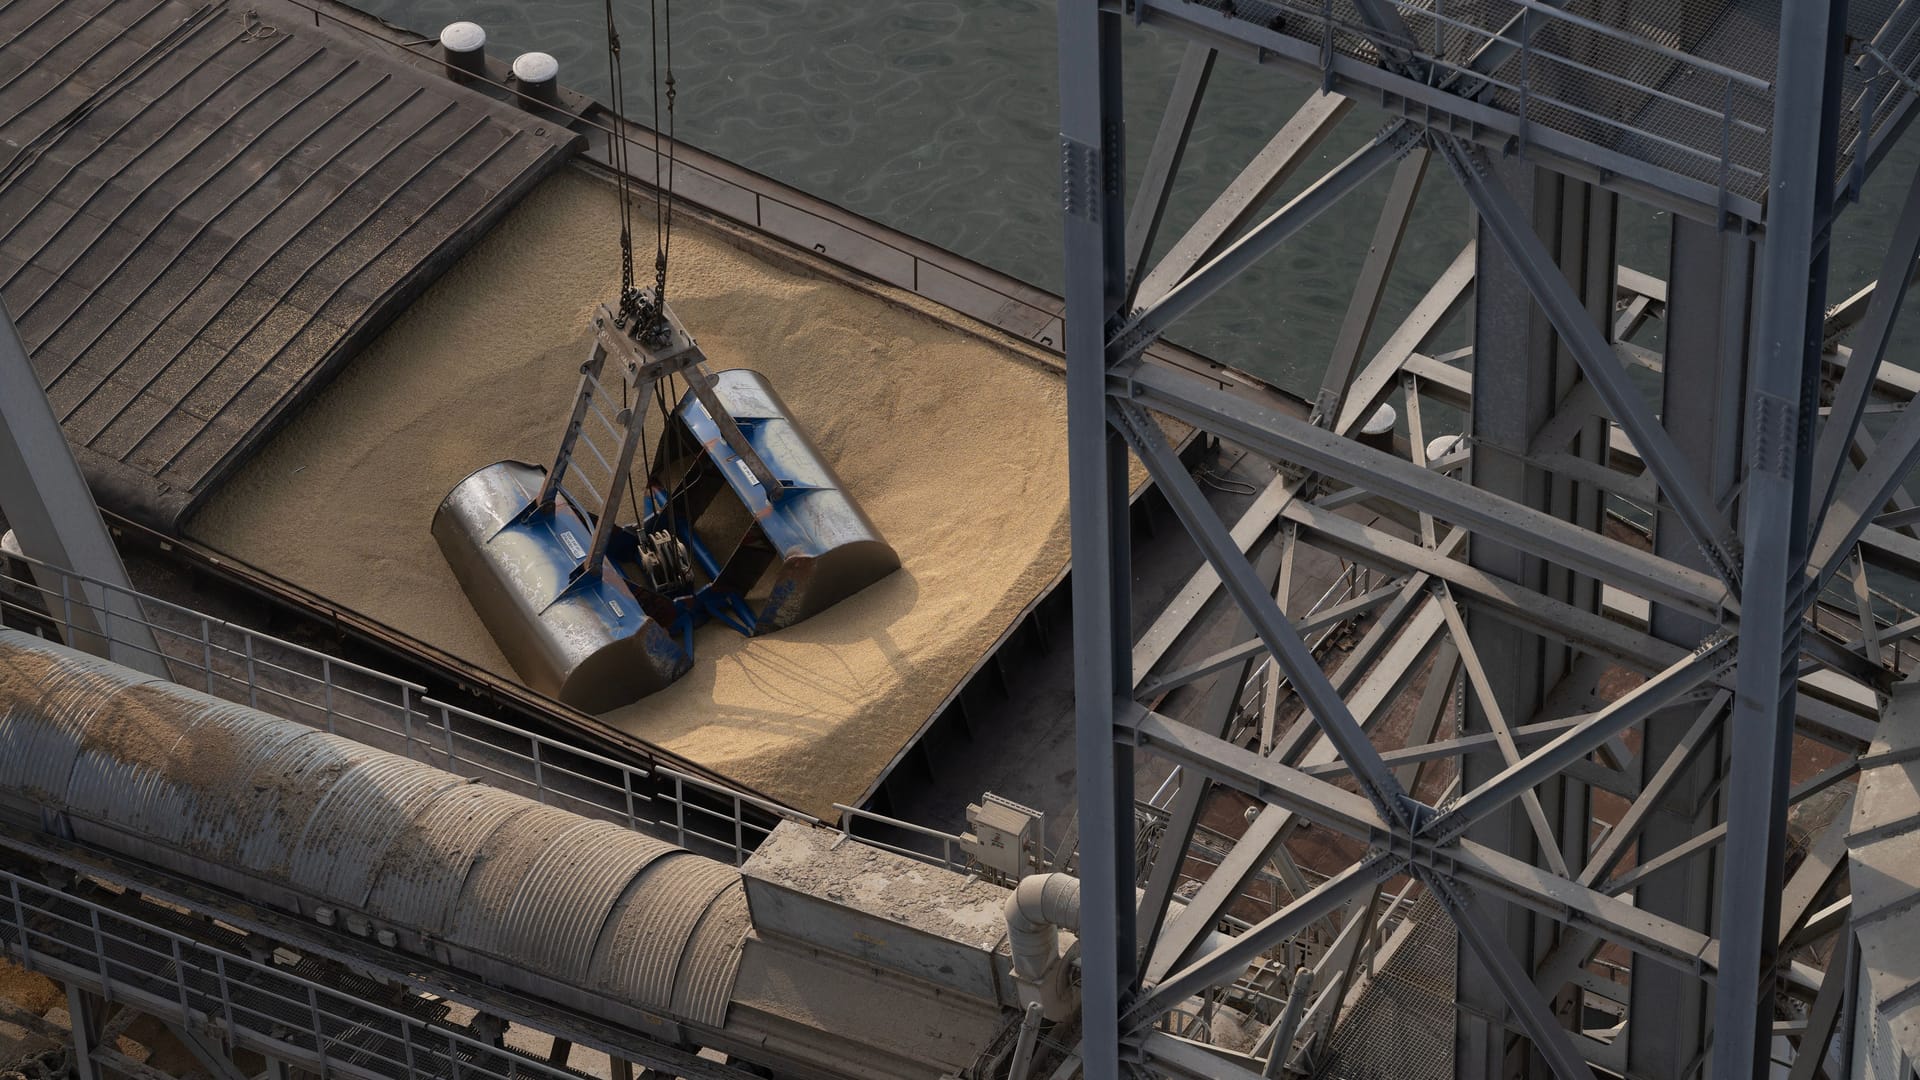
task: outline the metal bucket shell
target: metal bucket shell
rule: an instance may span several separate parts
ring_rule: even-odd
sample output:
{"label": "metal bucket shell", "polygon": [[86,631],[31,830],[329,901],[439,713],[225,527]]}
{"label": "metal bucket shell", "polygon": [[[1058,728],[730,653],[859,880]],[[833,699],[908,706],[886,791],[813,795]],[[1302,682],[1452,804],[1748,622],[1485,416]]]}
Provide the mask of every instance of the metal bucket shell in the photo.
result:
{"label": "metal bucket shell", "polygon": [[566,586],[590,542],[592,526],[563,498],[552,509],[521,519],[521,513],[535,502],[546,472],[524,462],[502,461],[476,471],[456,485],[436,511],[431,530],[467,596],[504,655],[529,688],[584,711],[601,712],[624,705],[665,687],[691,668],[691,656],[670,634],[644,613],[609,561],[598,579]]}
{"label": "metal bucket shell", "polygon": [[745,596],[759,632],[785,628],[828,608],[898,569],[901,562],[766,378],[751,369],[731,369],[714,374],[713,392],[774,476],[789,487],[775,502],[723,438],[711,415],[691,391],[684,396],[673,414],[687,437],[704,450],[776,555],[775,565]]}

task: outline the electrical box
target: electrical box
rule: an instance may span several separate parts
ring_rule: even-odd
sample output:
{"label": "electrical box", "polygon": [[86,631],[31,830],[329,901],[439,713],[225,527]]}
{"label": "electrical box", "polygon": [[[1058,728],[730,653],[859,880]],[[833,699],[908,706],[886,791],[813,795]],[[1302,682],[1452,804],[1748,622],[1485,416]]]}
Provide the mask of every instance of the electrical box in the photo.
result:
{"label": "electrical box", "polygon": [[979,864],[1016,880],[1044,863],[1043,845],[1045,817],[1043,813],[990,793],[984,793],[981,804],[971,804],[965,809],[970,831],[961,836],[962,848]]}

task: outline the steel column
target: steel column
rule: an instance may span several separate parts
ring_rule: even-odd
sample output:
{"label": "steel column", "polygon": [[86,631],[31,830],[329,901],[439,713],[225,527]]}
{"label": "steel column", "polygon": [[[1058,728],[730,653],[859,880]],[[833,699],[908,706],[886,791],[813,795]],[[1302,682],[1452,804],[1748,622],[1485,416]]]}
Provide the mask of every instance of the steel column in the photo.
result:
{"label": "steel column", "polygon": [[[1597,499],[1580,486],[1529,464],[1525,455],[1582,379],[1581,344],[1569,339],[1576,331],[1619,369],[1605,336],[1614,299],[1614,196],[1516,161],[1485,162],[1481,182],[1511,193],[1498,222],[1483,216],[1479,227],[1474,308],[1473,406],[1469,429],[1476,448],[1467,476],[1474,490],[1553,520],[1570,539],[1589,543],[1600,535]],[[1478,668],[1499,673],[1497,686],[1483,675],[1463,719],[1463,733],[1498,732],[1505,719],[1519,725],[1537,718],[1548,694],[1571,667],[1572,653],[1553,638],[1478,614],[1467,622],[1462,656],[1479,655]],[[1566,873],[1585,855],[1587,797],[1584,785],[1556,777],[1537,792],[1529,789],[1525,816],[1506,806],[1475,823],[1464,835],[1517,858]],[[1487,1020],[1504,1015],[1508,988],[1480,949],[1463,934],[1458,961],[1462,1010],[1456,1029],[1456,1072],[1461,1077],[1505,1078],[1530,1060],[1509,1046],[1505,1026]],[[1483,530],[1474,534],[1468,564],[1586,613],[1599,608],[1593,578],[1618,583],[1620,565],[1559,559],[1537,542]],[[1535,962],[1552,947],[1554,928],[1496,904],[1483,913],[1509,961],[1524,970],[1530,987]],[[1467,797],[1508,772],[1512,748],[1496,742],[1491,749],[1461,757],[1460,784]],[[1604,441],[1595,421],[1582,420],[1568,444],[1583,458],[1601,457]],[[1649,596],[1661,590],[1650,581],[1639,586]],[[1559,300],[1558,308],[1538,302],[1544,294]],[[1676,575],[1663,571],[1657,575],[1672,584]]]}
{"label": "steel column", "polygon": [[[1661,420],[1683,454],[1699,464],[1710,499],[1727,506],[1738,483],[1754,247],[1747,238],[1688,220],[1673,223],[1666,303],[1666,351]],[[1711,796],[1724,776],[1724,725],[1716,722],[1695,736],[1699,713],[1685,708],[1656,713],[1644,727],[1640,767],[1643,786],[1671,786],[1670,812],[1647,814],[1639,835],[1637,862],[1642,865],[1680,849],[1717,820],[1719,805]],[[1679,1075],[1706,1052],[1710,1006],[1701,982],[1661,967],[1637,964],[1631,974],[1627,1059],[1629,1070],[1650,1076]],[[1695,872],[1652,876],[1634,888],[1637,903],[1662,916],[1703,931],[1711,928],[1719,880],[1716,860],[1706,859]],[[1657,509],[1653,541],[1656,552],[1683,564],[1705,569],[1704,557],[1669,503]],[[1650,631],[1661,640],[1691,649],[1713,625],[1679,609],[1656,603],[1650,610]],[[1597,863],[1614,861],[1602,852]]]}
{"label": "steel column", "polygon": [[1597,326],[1539,237],[1532,232],[1512,194],[1496,179],[1503,167],[1464,143],[1442,136],[1436,144],[1480,214],[1485,234],[1482,245],[1496,241],[1520,272],[1518,284],[1529,290],[1608,408],[1612,418],[1624,428],[1665,495],[1713,562],[1715,571],[1731,587],[1738,585],[1739,558],[1725,516],[1705,495],[1693,464],[1683,459],[1627,376],[1602,328],[1605,322]]}
{"label": "steel column", "polygon": [[1786,0],[1782,7],[1767,238],[1762,245],[1747,395],[1746,470],[1742,494],[1744,562],[1740,660],[1729,730],[1732,747],[1720,919],[1723,947],[1715,1013],[1712,1075],[1723,1080],[1746,1080],[1765,1071],[1772,1025],[1788,788],[1801,623],[1798,602],[1807,555],[1812,446],[1809,431],[1818,400],[1819,352],[1826,286],[1826,248],[1815,241],[1831,213],[1845,0]]}
{"label": "steel column", "polygon": [[65,985],[68,1007],[70,1029],[73,1045],[73,1068],[77,1080],[102,1080],[99,1068],[94,1059],[95,1052],[102,1048],[104,1023],[104,1003],[101,998],[75,983],[70,982]]}
{"label": "steel column", "polygon": [[1114,741],[1115,704],[1133,686],[1130,668],[1127,463],[1124,445],[1107,425],[1107,327],[1126,297],[1120,18],[1093,0],[1062,0],[1058,7],[1066,316],[1065,322],[1071,539],[1075,584],[1072,595],[1081,915],[1082,1036],[1085,1075],[1091,1080],[1114,1080],[1120,1073],[1120,1013],[1134,978],[1133,780],[1131,754]]}
{"label": "steel column", "polygon": [[10,315],[0,302],[0,503],[25,553],[32,558],[105,584],[71,581],[62,575],[35,573],[41,587],[56,598],[73,589],[70,622],[93,632],[70,632],[70,645],[157,677],[169,677],[165,661],[137,600],[132,596],[129,579],[85,479],[48,402]]}

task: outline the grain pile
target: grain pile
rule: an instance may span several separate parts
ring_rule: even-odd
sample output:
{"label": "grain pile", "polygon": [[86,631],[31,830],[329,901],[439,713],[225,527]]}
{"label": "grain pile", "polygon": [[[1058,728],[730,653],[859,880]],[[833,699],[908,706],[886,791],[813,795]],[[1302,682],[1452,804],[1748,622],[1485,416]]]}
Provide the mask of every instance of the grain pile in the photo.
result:
{"label": "grain pile", "polygon": [[0,959],[0,1001],[38,1017],[43,1016],[64,998],[60,986],[42,975],[28,971],[5,959]]}
{"label": "grain pile", "polygon": [[[696,668],[675,686],[605,718],[614,725],[817,814],[860,796],[944,696],[1067,560],[1064,386],[1053,368],[817,274],[747,253],[719,230],[683,221],[676,230],[670,298],[717,368],[754,367],[767,375],[903,560],[901,571],[808,622],[750,642],[716,625],[698,633]],[[493,671],[513,676],[449,571],[427,528],[439,500],[469,471],[503,458],[548,462],[589,344],[587,317],[617,290],[615,193],[593,177],[568,170],[540,186],[218,493],[188,529],[200,541]]]}

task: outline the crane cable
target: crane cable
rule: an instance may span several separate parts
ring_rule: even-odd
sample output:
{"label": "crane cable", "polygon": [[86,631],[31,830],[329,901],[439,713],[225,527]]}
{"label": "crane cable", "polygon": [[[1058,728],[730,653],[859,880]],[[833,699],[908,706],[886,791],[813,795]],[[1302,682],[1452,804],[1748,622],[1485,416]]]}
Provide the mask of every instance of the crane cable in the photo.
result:
{"label": "crane cable", "polygon": [[[604,0],[611,106],[616,121],[608,135],[610,163],[616,174],[620,197],[621,291],[617,314],[637,337],[652,337],[662,325],[672,238],[676,144],[674,136],[677,87],[672,64],[671,0],[649,0],[650,59],[650,94],[653,115],[652,130],[654,157],[655,278],[652,300],[645,300],[635,284],[632,209],[633,179],[630,170],[621,43],[613,0]],[[662,145],[661,102],[664,97],[666,109],[665,146]]]}
{"label": "crane cable", "polygon": [[[621,43],[613,0],[604,0],[611,105],[615,121],[608,135],[610,162],[616,175],[620,206],[621,290],[615,318],[637,339],[655,339],[666,327],[664,311],[672,236],[676,142],[674,135],[677,89],[672,64],[671,0],[649,0],[650,60],[649,67],[654,159],[655,275],[653,297],[645,298],[635,284],[632,217],[633,178],[630,169]],[[656,381],[654,405],[664,417],[671,416],[671,402],[680,396],[675,375],[668,374],[665,386]],[[670,535],[676,531],[676,503],[681,493],[666,491],[662,508]],[[647,516],[636,500],[633,484],[626,485],[637,531],[644,533]],[[660,107],[663,96],[666,104],[666,145],[662,153]],[[643,466],[650,477],[653,468],[643,445]],[[623,409],[633,407],[623,380]],[[667,161],[663,179],[661,160]]]}
{"label": "crane cable", "polygon": [[[654,51],[652,73],[655,77],[651,94],[654,109],[653,128],[655,159],[656,271],[655,294],[656,306],[665,307],[668,263],[671,250],[674,194],[674,171],[677,144],[674,133],[677,92],[672,53],[671,0],[650,0],[650,31],[656,14],[659,20],[659,32],[652,35]],[[661,131],[659,109],[662,96],[666,103],[666,164],[664,186],[661,175]],[[664,81],[657,77],[663,69]],[[664,50],[664,66],[660,61]]]}
{"label": "crane cable", "polygon": [[614,172],[619,196],[621,271],[621,287],[617,315],[624,320],[633,313],[638,298],[633,283],[631,221],[632,182],[628,167],[628,145],[624,107],[623,66],[621,62],[621,43],[612,0],[605,0],[605,34],[608,57],[609,97],[615,120],[607,132],[609,163]]}

